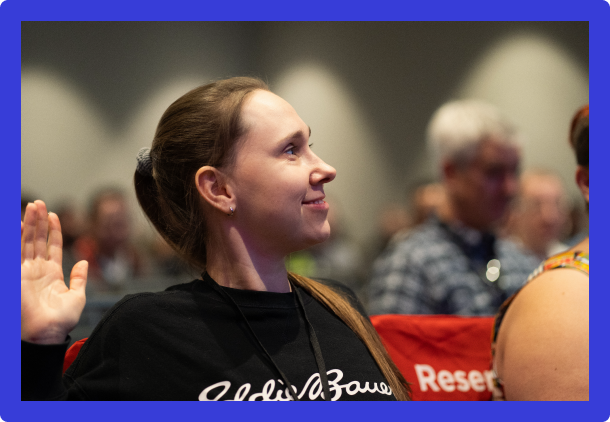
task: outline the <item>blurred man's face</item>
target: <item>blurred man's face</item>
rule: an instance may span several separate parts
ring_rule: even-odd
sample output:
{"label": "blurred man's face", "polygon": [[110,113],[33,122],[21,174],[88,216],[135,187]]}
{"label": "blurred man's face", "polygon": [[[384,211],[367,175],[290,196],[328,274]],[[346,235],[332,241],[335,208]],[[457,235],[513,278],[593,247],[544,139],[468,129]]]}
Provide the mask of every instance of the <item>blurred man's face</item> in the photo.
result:
{"label": "blurred man's face", "polygon": [[123,200],[113,198],[102,201],[99,205],[97,220],[95,223],[95,234],[101,248],[106,252],[110,253],[121,247],[129,240],[130,232],[130,226],[127,208]]}
{"label": "blurred man's face", "polygon": [[415,223],[417,224],[424,223],[432,213],[439,215],[446,202],[445,187],[440,183],[430,183],[418,188],[415,193],[414,197],[415,219]]}
{"label": "blurred man's face", "polygon": [[515,213],[517,234],[529,248],[535,251],[544,251],[550,243],[559,238],[567,218],[568,206],[566,195],[560,180],[551,175],[528,175],[522,182],[520,196]]}
{"label": "blurred man's face", "polygon": [[489,230],[493,224],[499,221],[507,210],[508,206],[518,190],[518,175],[520,159],[519,150],[514,146],[492,140],[487,140],[480,144],[472,160],[468,165],[461,167],[456,167],[446,174],[447,187],[457,218],[467,225],[480,230]]}

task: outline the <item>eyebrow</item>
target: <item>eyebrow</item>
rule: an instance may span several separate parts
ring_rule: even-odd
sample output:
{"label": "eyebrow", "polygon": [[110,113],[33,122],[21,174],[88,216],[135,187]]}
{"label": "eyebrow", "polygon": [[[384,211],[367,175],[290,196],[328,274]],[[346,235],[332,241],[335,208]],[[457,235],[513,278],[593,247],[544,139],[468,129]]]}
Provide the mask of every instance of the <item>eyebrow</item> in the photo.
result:
{"label": "eyebrow", "polygon": [[[284,138],[283,137],[283,141],[284,141],[296,138],[303,135],[303,131],[299,130]],[[311,136],[311,129],[308,125],[309,131],[309,136]]]}

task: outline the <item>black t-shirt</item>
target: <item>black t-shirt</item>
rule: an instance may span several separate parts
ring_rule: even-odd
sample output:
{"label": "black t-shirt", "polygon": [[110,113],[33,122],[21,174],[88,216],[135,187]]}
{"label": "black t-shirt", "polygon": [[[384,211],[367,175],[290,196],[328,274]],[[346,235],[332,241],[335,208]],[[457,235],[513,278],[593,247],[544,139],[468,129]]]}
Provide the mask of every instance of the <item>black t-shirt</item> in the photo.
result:
{"label": "black t-shirt", "polygon": [[[147,400],[292,400],[280,376],[257,344],[255,339],[236,309],[213,285],[214,281],[207,276],[202,280],[175,286],[158,293],[144,293],[127,296],[114,306],[105,316],[84,345],[76,359],[60,380],[60,372],[66,345],[43,346],[22,342],[22,399]],[[296,390],[300,400],[322,400],[318,369],[306,327],[293,293],[274,293],[223,288],[239,306],[258,338]],[[387,382],[366,347],[342,321],[299,287],[308,317],[316,332],[326,367],[332,400],[395,400]],[[336,282],[331,286],[348,297],[359,311],[363,311],[349,290]]]}

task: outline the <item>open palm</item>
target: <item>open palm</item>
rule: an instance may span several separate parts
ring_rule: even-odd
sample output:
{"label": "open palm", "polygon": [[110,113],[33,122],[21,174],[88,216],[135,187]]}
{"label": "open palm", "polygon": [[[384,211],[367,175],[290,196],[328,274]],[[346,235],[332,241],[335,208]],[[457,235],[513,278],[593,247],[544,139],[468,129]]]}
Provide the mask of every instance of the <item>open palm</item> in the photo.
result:
{"label": "open palm", "polygon": [[47,212],[46,205],[41,200],[27,205],[24,219],[21,223],[21,332],[22,340],[42,344],[63,343],[67,335],[77,324],[85,304],[85,290],[88,265],[86,261],[81,261],[75,265],[70,276],[70,288],[65,285],[62,269],[62,239],[60,223],[56,214]]}

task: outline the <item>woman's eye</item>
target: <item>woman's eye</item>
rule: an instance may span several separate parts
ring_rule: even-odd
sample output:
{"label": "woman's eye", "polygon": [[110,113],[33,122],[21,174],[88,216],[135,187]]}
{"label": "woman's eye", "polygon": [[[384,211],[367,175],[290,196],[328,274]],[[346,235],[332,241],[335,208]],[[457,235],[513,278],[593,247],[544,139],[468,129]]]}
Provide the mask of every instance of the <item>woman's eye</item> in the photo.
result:
{"label": "woman's eye", "polygon": [[[303,147],[296,145],[292,145],[292,144],[288,146],[284,152],[285,153],[291,155],[296,155],[296,153]],[[313,143],[309,144],[310,149],[313,145]]]}

